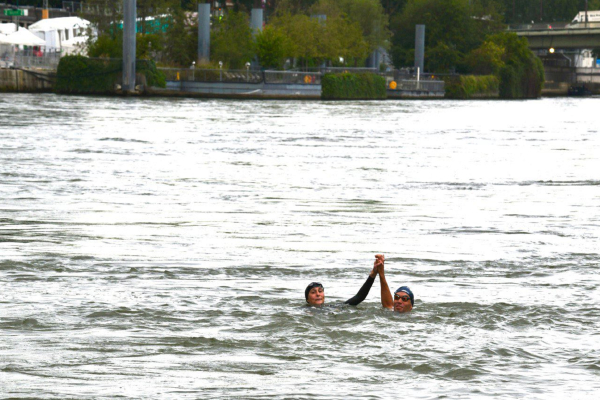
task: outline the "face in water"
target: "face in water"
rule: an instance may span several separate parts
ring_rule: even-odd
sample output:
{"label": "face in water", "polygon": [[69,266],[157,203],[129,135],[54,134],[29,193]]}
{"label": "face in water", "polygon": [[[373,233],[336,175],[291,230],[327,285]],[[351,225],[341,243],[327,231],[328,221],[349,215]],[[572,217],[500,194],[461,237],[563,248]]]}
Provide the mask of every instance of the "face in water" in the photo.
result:
{"label": "face in water", "polygon": [[410,312],[413,308],[409,294],[400,291],[394,294],[394,311],[402,313]]}
{"label": "face in water", "polygon": [[309,292],[308,294],[307,301],[310,305],[318,306],[323,305],[325,300],[324,289],[322,286],[316,286],[318,287],[313,287]]}

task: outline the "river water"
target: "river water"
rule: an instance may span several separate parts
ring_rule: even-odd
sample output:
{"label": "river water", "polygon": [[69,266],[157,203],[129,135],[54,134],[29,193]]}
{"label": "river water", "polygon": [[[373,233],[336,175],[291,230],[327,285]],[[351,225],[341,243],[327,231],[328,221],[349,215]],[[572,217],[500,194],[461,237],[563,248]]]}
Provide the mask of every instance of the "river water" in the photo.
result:
{"label": "river water", "polygon": [[[556,395],[577,399],[595,398],[600,390],[600,139],[596,99],[547,99],[531,101],[435,101],[330,102],[133,99],[46,95],[0,94],[0,398],[81,399],[287,399],[304,398],[425,399],[518,398],[545,399]],[[386,277],[392,288],[408,284],[416,296],[414,312],[404,315],[381,309],[378,279],[366,300],[357,307],[331,306],[316,310],[305,305],[303,290],[312,280],[324,283],[327,304],[338,305],[356,293],[370,270],[376,253],[386,254]]]}

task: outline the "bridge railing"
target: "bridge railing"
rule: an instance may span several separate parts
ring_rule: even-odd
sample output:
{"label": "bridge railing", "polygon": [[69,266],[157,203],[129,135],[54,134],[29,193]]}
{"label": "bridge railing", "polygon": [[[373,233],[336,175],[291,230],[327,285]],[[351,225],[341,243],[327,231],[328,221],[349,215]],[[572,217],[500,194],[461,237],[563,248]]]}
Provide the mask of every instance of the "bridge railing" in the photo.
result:
{"label": "bridge railing", "polygon": [[545,23],[521,24],[512,24],[508,26],[507,30],[512,31],[535,31],[556,30],[563,29],[576,30],[587,29],[600,28],[600,22],[589,22],[587,23],[583,22],[579,23],[565,22],[549,22]]}

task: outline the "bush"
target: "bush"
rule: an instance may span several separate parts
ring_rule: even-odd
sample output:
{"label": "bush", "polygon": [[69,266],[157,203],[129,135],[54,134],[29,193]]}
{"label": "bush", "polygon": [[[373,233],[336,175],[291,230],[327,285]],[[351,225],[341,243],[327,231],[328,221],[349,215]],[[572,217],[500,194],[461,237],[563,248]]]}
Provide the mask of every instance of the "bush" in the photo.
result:
{"label": "bush", "polygon": [[61,58],[57,70],[57,78],[55,87],[55,91],[62,93],[108,94],[114,92],[114,84],[118,81],[122,68],[122,60],[97,60],[77,55],[75,56],[66,56]]}
{"label": "bush", "polygon": [[322,99],[329,100],[366,99],[386,99],[387,95],[385,78],[381,76],[369,73],[354,74],[352,73],[343,73],[341,74],[325,74],[322,79]]}
{"label": "bush", "polygon": [[495,97],[498,95],[500,80],[497,76],[491,75],[480,76],[468,75],[462,75],[459,77],[451,77],[445,79],[445,97],[453,99],[467,99],[475,97]]}
{"label": "bush", "polygon": [[[57,70],[57,78],[55,88],[55,92],[62,93],[101,94],[110,94],[114,93],[114,86],[121,80],[122,64],[122,60],[106,59],[92,59],[78,55],[76,56],[66,56],[61,58]],[[136,65],[136,71],[144,74],[147,81],[147,85],[153,86],[166,87],[166,76],[160,71],[158,71],[154,62],[146,60],[137,60]]]}
{"label": "bush", "polygon": [[136,72],[145,74],[146,80],[146,84],[149,86],[159,87],[163,88],[166,87],[166,77],[163,72],[158,70],[154,61],[148,60],[136,60]]}

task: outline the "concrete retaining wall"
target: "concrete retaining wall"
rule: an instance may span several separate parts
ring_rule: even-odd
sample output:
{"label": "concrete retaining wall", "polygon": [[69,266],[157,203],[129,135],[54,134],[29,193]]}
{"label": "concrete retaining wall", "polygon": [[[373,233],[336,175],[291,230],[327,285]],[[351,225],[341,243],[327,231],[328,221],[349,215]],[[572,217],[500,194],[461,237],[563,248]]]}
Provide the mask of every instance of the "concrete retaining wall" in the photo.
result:
{"label": "concrete retaining wall", "polygon": [[40,72],[32,72],[14,69],[0,69],[0,92],[47,92],[52,91],[53,76],[51,74]]}

